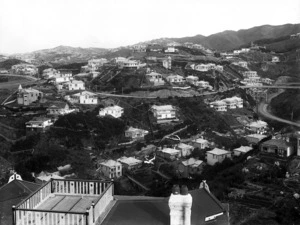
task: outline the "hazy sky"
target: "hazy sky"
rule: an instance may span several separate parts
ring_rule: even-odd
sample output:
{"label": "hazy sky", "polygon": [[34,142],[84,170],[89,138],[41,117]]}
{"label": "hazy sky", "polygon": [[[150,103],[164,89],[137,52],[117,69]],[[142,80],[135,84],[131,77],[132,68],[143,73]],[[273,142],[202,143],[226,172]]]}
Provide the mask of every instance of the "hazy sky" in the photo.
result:
{"label": "hazy sky", "polygon": [[288,23],[300,23],[300,0],[294,0],[177,0],[0,0],[0,53],[19,53],[65,45],[77,47],[97,47],[112,48],[136,43],[162,37],[176,37],[193,36],[197,34],[208,35],[226,30],[238,30],[266,24],[277,25]]}

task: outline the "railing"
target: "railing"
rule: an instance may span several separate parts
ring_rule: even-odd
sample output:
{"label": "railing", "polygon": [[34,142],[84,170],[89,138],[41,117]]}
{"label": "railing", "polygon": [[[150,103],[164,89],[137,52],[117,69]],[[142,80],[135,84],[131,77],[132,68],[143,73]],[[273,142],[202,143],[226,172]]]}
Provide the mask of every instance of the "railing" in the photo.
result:
{"label": "railing", "polygon": [[[113,199],[113,183],[109,181],[89,180],[76,180],[66,179],[62,180],[56,179],[51,179],[40,188],[29,196],[16,206],[13,206],[13,225],[89,225],[93,225],[99,217],[107,208]],[[66,195],[87,195],[98,196],[97,201],[90,206],[85,212],[75,212],[37,209],[41,203],[47,201],[47,198],[53,194]]]}

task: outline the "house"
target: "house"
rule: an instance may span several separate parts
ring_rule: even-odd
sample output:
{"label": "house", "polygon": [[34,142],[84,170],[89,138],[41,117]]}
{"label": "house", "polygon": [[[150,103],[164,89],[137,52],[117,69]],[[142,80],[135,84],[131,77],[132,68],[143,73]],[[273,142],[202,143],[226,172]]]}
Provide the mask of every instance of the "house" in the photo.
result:
{"label": "house", "polygon": [[157,44],[150,44],[149,46],[148,44],[147,51],[152,52],[162,52],[163,51],[163,47]]}
{"label": "house", "polygon": [[210,103],[210,107],[216,109],[216,111],[227,111],[227,105],[224,101],[220,100],[221,101],[215,101]]}
{"label": "house", "polygon": [[199,79],[197,76],[195,76],[189,75],[191,76],[187,76],[186,79],[186,80],[189,84],[196,85],[196,84]]}
{"label": "house", "polygon": [[223,66],[219,65],[217,65],[213,68],[216,70],[219,70],[217,71],[223,72],[224,69]]}
{"label": "house", "polygon": [[114,195],[114,184],[112,181],[88,180],[81,180],[69,179],[64,181],[53,179],[46,183],[32,194],[14,207],[8,209],[13,213],[11,217],[15,224],[22,225],[29,224],[33,225],[44,224],[50,225],[55,224],[74,225],[72,224],[85,225],[130,225],[134,224],[145,225],[153,224],[158,225],[189,225],[200,224],[229,225],[229,205],[221,203],[210,191],[209,187],[205,181],[201,182],[199,188],[194,190],[189,191],[186,185],[173,185],[170,197],[130,196],[126,196]]}
{"label": "house", "polygon": [[248,78],[253,77],[257,77],[258,76],[256,71],[244,71],[242,74],[244,75],[242,76]]}
{"label": "house", "polygon": [[115,118],[120,118],[122,115],[124,111],[125,110],[121,107],[116,105],[115,106],[111,106],[103,108],[102,107],[99,111],[99,116],[102,117],[109,115],[114,117]]}
{"label": "house", "polygon": [[260,144],[260,151],[263,152],[268,153],[272,153],[280,157],[288,157],[294,154],[295,150],[294,144],[290,142],[290,139],[288,138],[286,139],[272,139],[264,142]]}
{"label": "house", "polygon": [[0,224],[3,225],[9,225],[14,224],[12,207],[20,202],[28,196],[35,192],[42,185],[23,180],[19,174],[14,173],[14,174],[10,176],[8,183],[0,187]]}
{"label": "house", "polygon": [[227,158],[231,159],[231,153],[232,152],[217,148],[212,149],[214,150],[208,151],[206,152],[207,164],[212,166],[216,163],[220,163],[224,161],[223,160]]}
{"label": "house", "polygon": [[96,170],[98,171],[106,177],[109,178],[118,178],[122,176],[122,164],[119,162],[110,159],[99,163],[98,162],[99,168]]}
{"label": "house", "polygon": [[234,103],[235,101],[236,108],[243,108],[243,99],[239,97],[235,96],[234,96],[230,98],[226,98],[229,99],[231,99]]}
{"label": "house", "polygon": [[155,86],[158,86],[165,85],[165,81],[163,79],[161,74],[154,72],[150,72],[152,73],[146,74],[146,77],[149,81],[150,82]]}
{"label": "house", "polygon": [[191,155],[192,151],[193,153],[194,148],[193,146],[185,144],[186,143],[179,143],[176,147],[177,150],[180,150],[181,153],[180,154],[181,157],[186,157],[190,155]]}
{"label": "house", "polygon": [[144,139],[144,136],[148,134],[149,132],[146,130],[130,127],[125,131],[125,137],[132,138],[130,139],[135,140]]}
{"label": "house", "polygon": [[162,63],[163,61],[163,67],[167,69],[171,70],[172,66],[172,60],[170,56],[168,58],[163,60]]}
{"label": "house", "polygon": [[127,58],[121,57],[117,57],[112,60],[115,64],[119,65],[124,62],[128,60]]}
{"label": "house", "polygon": [[209,147],[209,142],[206,140],[202,138],[198,138],[192,141],[192,145],[195,147],[193,148],[204,149],[206,148]]}
{"label": "house", "polygon": [[43,95],[43,93],[37,90],[30,87],[30,88],[23,89],[21,85],[20,84],[17,93],[17,103],[20,105],[30,105],[30,104],[39,100],[42,99]]}
{"label": "house", "polygon": [[246,134],[245,139],[248,141],[250,145],[256,145],[264,139],[267,138],[267,135],[257,134],[249,134],[251,135],[247,135]]}
{"label": "house", "polygon": [[11,67],[11,71],[13,74],[30,75],[34,75],[38,73],[38,69],[35,65],[23,63],[24,64],[18,64],[14,65]]}
{"label": "house", "polygon": [[261,82],[265,84],[272,85],[274,82],[275,81],[269,78],[261,78]]}
{"label": "house", "polygon": [[254,149],[253,148],[248,146],[241,146],[238,148],[233,149],[234,156],[238,156],[244,154],[245,154],[250,151]]}
{"label": "house", "polygon": [[143,65],[139,63],[141,62],[137,60],[130,60],[128,59],[119,63],[119,68],[124,69],[122,68],[127,69],[138,69]]}
{"label": "house", "polygon": [[68,76],[64,76],[61,74],[55,74],[57,75],[53,76],[49,79],[51,83],[53,83],[57,85],[62,83],[71,81],[73,78]]}
{"label": "house", "polygon": [[169,75],[166,79],[167,81],[173,84],[183,84],[185,81],[184,77],[179,75]]}
{"label": "house", "polygon": [[245,61],[236,61],[238,62],[234,62],[231,64],[245,68],[248,68],[247,62]]}
{"label": "house", "polygon": [[173,46],[169,46],[163,51],[166,53],[174,53],[179,51]]}
{"label": "house", "polygon": [[194,66],[194,70],[195,70],[203,72],[208,72],[206,71],[210,70],[211,66],[207,64],[198,64]]}
{"label": "house", "polygon": [[136,52],[146,52],[146,50],[147,46],[145,45],[134,45],[133,47],[133,51]]}
{"label": "house", "polygon": [[108,62],[108,60],[104,58],[99,58],[101,59],[92,59],[88,61],[87,68],[88,71],[95,71],[102,67],[103,65],[104,64]]}
{"label": "house", "polygon": [[176,149],[169,148],[165,148],[161,150],[156,151],[157,155],[157,156],[170,161],[173,161],[181,157],[181,151]]}
{"label": "house", "polygon": [[192,47],[193,49],[197,49],[204,50],[205,48],[200,44],[193,44]]}
{"label": "house", "polygon": [[65,99],[73,103],[84,104],[97,104],[98,102],[98,100],[97,95],[91,92],[85,91],[69,96],[65,96]]}
{"label": "house", "polygon": [[64,177],[60,176],[60,172],[59,171],[51,173],[43,171],[42,170],[39,174],[35,175],[34,174],[35,180],[35,182],[41,184],[47,182],[51,179],[65,179]]}
{"label": "house", "polygon": [[53,68],[49,68],[44,70],[43,71],[42,75],[43,79],[50,79],[52,77],[59,75],[60,72],[57,70]]}
{"label": "house", "polygon": [[236,104],[235,100],[230,98],[226,98],[226,99],[221,100],[226,103],[227,110],[228,109],[236,109]]}
{"label": "house", "polygon": [[75,111],[75,109],[70,109],[69,105],[67,103],[63,102],[56,102],[58,103],[51,104],[47,109],[47,114],[50,116],[54,116],[65,115]]}
{"label": "house", "polygon": [[140,160],[133,157],[124,157],[126,156],[119,158],[117,161],[121,163],[124,171],[124,169],[131,171],[133,171],[137,169],[141,168],[143,161]]}
{"label": "house", "polygon": [[171,105],[165,105],[157,106],[159,105],[154,105],[151,107],[151,111],[152,111],[154,116],[157,120],[157,122],[167,120],[173,120],[177,119],[176,116],[176,109]]}
{"label": "house", "polygon": [[73,81],[69,81],[65,83],[63,83],[63,88],[69,90],[69,91],[74,90],[85,90],[85,83],[83,81],[77,80],[71,80]]}
{"label": "house", "polygon": [[41,117],[34,117],[33,119],[25,123],[26,127],[26,132],[27,134],[31,132],[44,132],[53,125],[51,118]]}
{"label": "house", "polygon": [[65,69],[59,69],[60,75],[62,77],[67,77],[72,78],[73,74],[71,70]]}
{"label": "house", "polygon": [[280,60],[278,56],[272,56],[272,63],[276,63],[280,62]]}
{"label": "house", "polygon": [[196,84],[196,86],[198,86],[205,89],[212,89],[212,86],[208,83],[210,82],[204,81],[197,81]]}
{"label": "house", "polygon": [[260,120],[252,122],[247,125],[246,124],[246,128],[252,132],[257,133],[261,133],[261,134],[265,133],[266,129],[267,129],[268,125],[266,122]]}
{"label": "house", "polygon": [[203,167],[206,164],[201,160],[199,160],[194,158],[190,158],[186,160],[179,163],[177,168],[179,177],[182,178],[188,178],[192,175],[199,175],[202,173]]}

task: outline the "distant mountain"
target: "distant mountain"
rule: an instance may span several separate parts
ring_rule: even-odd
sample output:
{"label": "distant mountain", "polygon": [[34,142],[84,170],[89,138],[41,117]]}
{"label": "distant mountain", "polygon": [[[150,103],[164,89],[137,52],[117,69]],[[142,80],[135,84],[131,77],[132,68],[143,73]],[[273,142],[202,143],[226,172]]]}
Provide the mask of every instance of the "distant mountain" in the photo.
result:
{"label": "distant mountain", "polygon": [[34,59],[55,63],[62,63],[60,64],[66,63],[81,62],[85,62],[90,59],[96,57],[101,57],[101,56],[109,51],[108,49],[100,48],[82,48],[78,47],[62,46],[58,46],[58,47],[47,49],[40,50],[29,53],[15,55],[20,57],[23,59]]}
{"label": "distant mountain", "polygon": [[223,51],[229,50],[236,49],[243,45],[249,44],[253,41],[264,39],[274,38],[278,38],[284,36],[288,36],[292,34],[300,32],[300,24],[286,24],[284,25],[275,26],[267,25],[259,26],[248,29],[244,29],[237,31],[225,31],[211,35],[206,37],[201,35],[197,35],[192,37],[176,38],[170,38],[170,40],[175,41],[180,43],[189,42],[195,43],[197,44],[201,44],[208,48]]}

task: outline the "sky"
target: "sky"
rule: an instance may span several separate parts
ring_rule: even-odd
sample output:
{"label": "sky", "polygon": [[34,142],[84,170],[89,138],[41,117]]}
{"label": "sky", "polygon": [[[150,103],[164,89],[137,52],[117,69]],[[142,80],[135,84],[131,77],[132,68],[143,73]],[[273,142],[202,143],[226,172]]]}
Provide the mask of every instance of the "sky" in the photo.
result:
{"label": "sky", "polygon": [[280,25],[288,23],[300,23],[300,0],[294,0],[177,0],[0,0],[0,53],[10,54],[15,53],[22,53],[64,45],[75,47],[94,47],[113,48],[135,44],[141,42],[164,37],[183,37],[201,34],[206,36],[226,30],[239,30],[267,24],[274,25]]}

